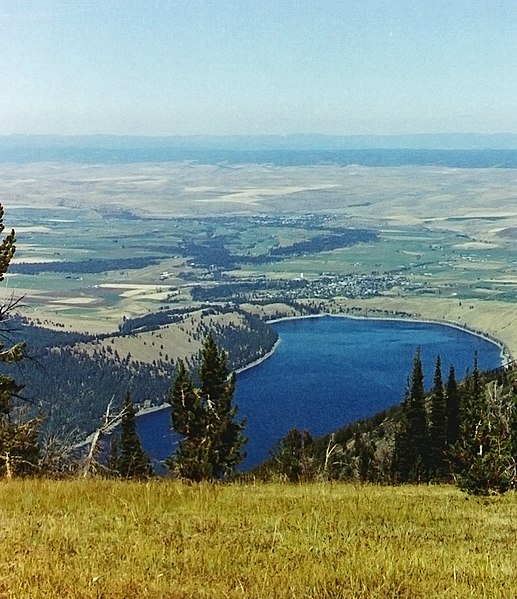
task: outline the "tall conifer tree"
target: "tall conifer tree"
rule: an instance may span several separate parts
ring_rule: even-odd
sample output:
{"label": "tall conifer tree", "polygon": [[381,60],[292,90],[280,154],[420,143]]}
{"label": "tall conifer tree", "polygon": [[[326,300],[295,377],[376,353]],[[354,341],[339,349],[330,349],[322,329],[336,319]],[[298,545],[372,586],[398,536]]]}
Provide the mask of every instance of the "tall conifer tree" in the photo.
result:
{"label": "tall conifer tree", "polygon": [[431,476],[441,477],[445,474],[446,468],[446,457],[445,453],[446,445],[446,401],[443,386],[440,355],[436,360],[430,410],[429,427],[429,469]]}
{"label": "tall conifer tree", "polygon": [[136,428],[136,416],[134,406],[128,391],[124,400],[122,416],[120,426],[120,439],[117,445],[116,468],[119,474],[124,478],[142,478],[152,476],[152,469],[148,458],[140,443]]}
{"label": "tall conifer tree", "polygon": [[244,459],[245,455],[243,448],[247,440],[243,433],[245,425],[245,421],[237,421],[238,408],[233,401],[236,380],[235,373],[229,373],[226,364],[226,353],[218,348],[212,335],[208,334],[201,353],[201,362],[199,370],[202,399],[206,408],[207,426],[210,431],[210,461],[212,465],[212,473],[215,478],[224,478],[233,475],[237,465]]}
{"label": "tall conifer tree", "polygon": [[[18,475],[31,474],[37,471],[39,467],[39,448],[38,437],[42,419],[38,417],[26,419],[26,411],[18,396],[24,386],[17,383],[13,377],[4,372],[0,374],[0,475],[13,476]],[[15,230],[11,231],[0,243],[0,281],[3,281],[16,250]],[[25,356],[26,343],[22,342],[9,346],[0,341],[0,364],[1,368],[20,362]],[[10,313],[18,302],[14,300],[6,304],[0,306],[0,323],[8,320]],[[0,234],[6,229],[3,223],[4,207],[0,204]]]}
{"label": "tall conifer tree", "polygon": [[448,447],[452,446],[458,441],[460,430],[460,416],[461,412],[460,399],[460,392],[458,388],[455,376],[455,370],[453,365],[451,365],[449,371],[445,392],[446,400],[446,417],[447,421],[446,442]]}
{"label": "tall conifer tree", "polygon": [[399,432],[396,437],[392,470],[395,477],[402,481],[418,481],[427,478],[429,459],[427,432],[427,422],[425,406],[424,378],[419,348],[414,357],[411,377],[407,394],[402,406],[402,415]]}
{"label": "tall conifer tree", "polygon": [[420,348],[418,348],[415,354],[411,379],[410,395],[408,404],[407,415],[409,434],[409,444],[414,453],[413,478],[418,481],[425,476],[428,463],[427,424],[425,405],[425,401],[424,378],[421,357]]}
{"label": "tall conifer tree", "polygon": [[501,451],[502,444],[509,446],[509,436],[503,440],[501,413],[500,389],[494,388],[494,394],[489,393],[488,388],[484,387],[478,367],[477,354],[475,354],[473,371],[468,376],[465,382],[462,397],[460,431],[459,439],[453,450],[453,454],[461,488],[473,494],[487,494],[490,488],[497,488],[501,490],[509,484],[506,476],[500,477],[501,456],[506,460],[508,456],[506,450]]}
{"label": "tall conifer tree", "polygon": [[515,423],[515,398],[510,388],[499,384],[495,380],[484,385],[482,401],[475,403],[476,411],[474,420],[478,423],[472,429],[473,439],[462,439],[455,448],[459,463],[458,478],[460,488],[472,494],[487,494],[493,491],[506,492],[516,481],[516,468],[514,455],[515,447],[514,427]]}
{"label": "tall conifer tree", "polygon": [[230,477],[234,474],[237,466],[245,456],[243,449],[246,439],[243,432],[245,423],[237,420],[238,409],[233,400],[235,385],[235,374],[230,374],[227,369],[225,352],[218,348],[210,333],[204,342],[200,357],[199,375],[200,387],[196,387],[190,374],[181,360],[178,365],[174,382],[170,395],[172,427],[181,437],[175,453],[168,461],[167,465],[175,473],[181,477],[196,481],[207,479],[222,479]]}
{"label": "tall conifer tree", "polygon": [[485,399],[481,381],[481,377],[478,366],[477,351],[474,355],[474,361],[472,373],[467,376],[464,386],[463,397],[461,404],[460,435],[460,441],[464,451],[474,455],[482,450],[479,444],[480,439],[479,432],[479,428],[482,424],[481,416],[485,411]]}
{"label": "tall conifer tree", "polygon": [[212,474],[208,451],[210,442],[207,426],[205,410],[200,397],[200,391],[195,386],[191,374],[186,368],[184,361],[178,360],[174,382],[169,395],[169,402],[171,406],[171,422],[172,428],[180,437],[175,452],[166,462],[167,467],[178,477],[198,482],[202,480],[211,478]]}
{"label": "tall conifer tree", "polygon": [[410,475],[413,465],[413,452],[410,445],[409,432],[407,413],[410,394],[408,380],[407,384],[405,397],[402,403],[402,407],[399,419],[399,428],[395,436],[395,442],[391,467],[391,472],[394,479],[400,482],[406,482],[410,480]]}

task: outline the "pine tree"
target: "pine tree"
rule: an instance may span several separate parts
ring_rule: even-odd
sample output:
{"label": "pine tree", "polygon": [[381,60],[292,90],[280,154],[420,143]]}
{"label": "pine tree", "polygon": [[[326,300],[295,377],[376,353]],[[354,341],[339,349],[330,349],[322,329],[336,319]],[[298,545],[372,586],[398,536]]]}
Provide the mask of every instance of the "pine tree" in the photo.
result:
{"label": "pine tree", "polygon": [[313,455],[313,439],[309,431],[305,430],[303,432],[293,427],[278,443],[271,454],[274,471],[284,477],[290,482],[297,482],[311,480],[315,474],[315,468]]}
{"label": "pine tree", "polygon": [[185,368],[185,363],[180,359],[177,363],[174,383],[170,393],[169,402],[171,405],[171,417],[174,430],[179,434],[187,438],[198,438],[203,432],[203,412],[198,389],[195,388],[194,383],[189,371]]}
{"label": "pine tree", "polygon": [[122,411],[122,416],[120,424],[120,438],[117,445],[116,465],[116,469],[119,475],[124,478],[143,478],[151,476],[153,472],[148,458],[140,443],[136,428],[136,416],[133,403],[129,391],[125,398]]}
{"label": "pine tree", "polygon": [[427,477],[429,461],[429,455],[427,443],[427,422],[425,406],[424,378],[419,348],[414,357],[410,383],[402,407],[402,415],[399,430],[395,439],[395,446],[392,467],[392,472],[395,478],[401,481],[419,481]]}
{"label": "pine tree", "polygon": [[409,434],[409,443],[414,453],[413,468],[412,468],[414,480],[419,480],[424,477],[428,462],[427,429],[425,402],[424,379],[420,351],[418,348],[414,356],[409,402],[407,408],[407,415]]}
{"label": "pine tree", "polygon": [[[42,419],[38,417],[30,419],[26,418],[26,408],[19,398],[23,385],[17,383],[12,376],[4,373],[0,375],[0,474],[8,476],[31,474],[37,471],[39,464],[39,450],[38,437]],[[15,252],[16,244],[15,232],[13,230],[0,242],[0,282],[3,280]],[[0,341],[0,365],[5,367],[20,362],[25,356],[26,343],[21,342],[9,347]],[[17,301],[13,300],[0,307],[0,323],[8,320],[11,311],[16,307]],[[0,235],[5,229],[3,222],[4,210],[0,204]]]}
{"label": "pine tree", "polygon": [[482,438],[478,433],[483,424],[482,416],[485,412],[485,399],[481,382],[481,377],[478,366],[477,353],[475,353],[472,373],[467,376],[462,395],[459,440],[460,445],[467,454],[474,455],[480,452],[483,453],[483,448],[478,444]]}
{"label": "pine tree", "polygon": [[510,466],[512,462],[513,440],[512,428],[514,420],[513,404],[509,395],[495,382],[485,386],[478,368],[477,355],[475,355],[473,372],[466,379],[462,395],[460,431],[459,438],[452,452],[460,488],[470,493],[480,495],[486,494],[493,490],[503,492],[507,490],[513,479]]}
{"label": "pine tree", "polygon": [[444,476],[446,469],[446,457],[445,453],[446,445],[446,403],[443,386],[441,368],[441,360],[439,355],[436,360],[430,410],[429,427],[429,470],[431,475],[439,478]]}
{"label": "pine tree", "polygon": [[[516,482],[516,473],[514,456],[515,442],[513,427],[515,423],[515,400],[511,391],[494,381],[484,387],[483,401],[478,402],[475,416],[478,423],[473,432],[473,438],[470,443],[458,444],[457,450],[459,454],[461,468],[458,478],[460,488],[472,494],[485,495],[493,491],[504,493]],[[478,451],[472,451],[476,446]]]}
{"label": "pine tree", "polygon": [[210,438],[210,462],[212,466],[212,475],[218,479],[232,476],[235,472],[237,465],[244,459],[245,455],[243,448],[247,440],[243,433],[246,422],[236,420],[238,408],[233,402],[236,378],[234,373],[229,374],[226,364],[226,353],[218,348],[210,333],[205,340],[201,354],[201,362],[199,370],[199,375],[201,382],[201,398],[205,407],[206,423]]}
{"label": "pine tree", "polygon": [[409,381],[406,386],[406,392],[405,397],[402,403],[399,421],[399,427],[396,433],[391,468],[391,474],[395,481],[402,482],[407,482],[410,478],[410,473],[413,465],[412,458],[412,449],[409,440],[409,434],[407,414],[407,410],[409,402]]}
{"label": "pine tree", "polygon": [[457,442],[460,432],[460,416],[461,412],[460,399],[460,394],[455,377],[455,370],[453,365],[451,365],[449,371],[448,379],[446,385],[445,393],[446,399],[446,418],[447,422],[446,437],[446,443],[449,448]]}
{"label": "pine tree", "polygon": [[180,437],[175,453],[166,462],[167,467],[178,477],[198,482],[212,477],[212,472],[209,460],[209,439],[207,435],[207,427],[205,411],[202,404],[199,390],[194,386],[194,382],[183,361],[178,360],[174,382],[169,395],[169,402],[171,406],[171,427]]}
{"label": "pine tree", "polygon": [[223,479],[231,477],[235,473],[237,465],[246,457],[242,449],[247,440],[243,433],[245,422],[237,420],[238,407],[233,403],[235,384],[235,374],[230,374],[227,369],[225,352],[218,348],[210,333],[203,343],[198,372],[201,387],[196,387],[190,374],[182,361],[178,362],[174,383],[170,393],[169,401],[172,407],[171,420],[173,430],[181,436],[176,452],[167,462],[168,467],[178,476],[196,481],[207,479]]}

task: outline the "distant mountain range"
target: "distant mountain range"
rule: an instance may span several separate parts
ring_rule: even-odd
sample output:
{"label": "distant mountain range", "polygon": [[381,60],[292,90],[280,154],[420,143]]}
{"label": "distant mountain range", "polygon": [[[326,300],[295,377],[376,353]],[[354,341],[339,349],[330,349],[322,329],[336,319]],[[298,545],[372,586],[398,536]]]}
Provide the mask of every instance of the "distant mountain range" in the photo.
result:
{"label": "distant mountain range", "polygon": [[389,149],[475,150],[496,149],[517,149],[517,134],[506,133],[490,134],[466,133],[448,133],[442,134],[372,135],[358,135],[346,136],[315,134],[267,135],[189,136],[124,136],[102,135],[68,136],[42,135],[16,135],[0,136],[0,146],[6,149],[10,147],[58,147],[128,149],[165,148],[183,150],[232,150],[243,151],[266,150],[278,151],[285,150],[320,150],[325,151],[348,150]]}
{"label": "distant mountain range", "polygon": [[330,164],[340,166],[355,165],[387,167],[412,165],[463,168],[517,168],[517,134],[484,135],[480,134],[422,134],[400,136],[265,135],[261,136],[174,136],[152,137],[95,135],[89,136],[72,136],[22,135],[0,136],[0,163],[30,163],[43,162],[93,164],[113,164],[187,162],[218,165],[267,164],[278,166],[296,166]]}

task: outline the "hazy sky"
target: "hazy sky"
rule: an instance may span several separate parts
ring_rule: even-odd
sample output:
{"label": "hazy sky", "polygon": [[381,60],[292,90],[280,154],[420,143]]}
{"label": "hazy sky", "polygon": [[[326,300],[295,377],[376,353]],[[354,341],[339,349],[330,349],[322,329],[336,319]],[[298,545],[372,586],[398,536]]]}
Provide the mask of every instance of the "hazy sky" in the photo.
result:
{"label": "hazy sky", "polygon": [[333,133],[342,135],[435,132],[517,132],[517,0],[0,0],[0,134],[19,133],[87,134],[92,133],[166,135],[187,134]]}

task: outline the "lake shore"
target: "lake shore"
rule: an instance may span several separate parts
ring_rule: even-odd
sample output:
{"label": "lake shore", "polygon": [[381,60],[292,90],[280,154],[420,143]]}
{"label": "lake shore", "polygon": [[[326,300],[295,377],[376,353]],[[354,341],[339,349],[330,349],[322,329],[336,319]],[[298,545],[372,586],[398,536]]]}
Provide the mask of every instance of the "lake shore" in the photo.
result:
{"label": "lake shore", "polygon": [[[259,365],[273,355],[281,342],[281,340],[279,337],[273,346],[267,353],[246,365],[234,371],[238,374]],[[273,321],[268,321],[271,322]]]}
{"label": "lake shore", "polygon": [[[268,324],[274,324],[280,322],[297,320],[314,319],[327,317],[340,318],[345,318],[359,320],[369,320],[413,322],[419,324],[426,324],[451,327],[481,338],[497,346],[500,351],[501,361],[501,365],[504,366],[510,363],[514,360],[513,354],[507,346],[498,339],[487,333],[454,323],[433,318],[420,318],[416,316],[399,316],[375,314],[376,315],[355,315],[339,313],[322,312],[317,314],[285,316],[268,320]],[[272,356],[273,356],[282,341],[279,337],[272,348],[262,356],[235,371],[238,374],[258,366]],[[138,417],[142,416],[166,409],[171,407],[167,402],[159,405],[140,409],[137,413]]]}
{"label": "lake shore", "polygon": [[[388,321],[399,321],[446,326],[460,330],[481,338],[498,346],[500,350],[502,367],[514,361],[514,357],[509,349],[503,342],[487,333],[454,323],[428,318],[419,318],[412,316],[401,316],[397,317],[391,316],[373,315],[356,315],[329,313],[325,313],[306,315],[282,317],[268,321],[268,323],[274,323],[284,321],[328,317],[358,319]],[[273,353],[275,349],[274,347],[263,359],[256,362],[259,363]],[[244,370],[257,364],[255,362],[240,370]]]}
{"label": "lake shore", "polygon": [[[273,355],[281,341],[282,340],[278,339],[273,346],[267,353],[246,365],[242,367],[235,370],[236,374],[238,374],[259,365]],[[164,403],[157,406],[153,406],[146,408],[141,408],[135,415],[139,417],[169,408],[170,408],[170,404]]]}
{"label": "lake shore", "polygon": [[389,296],[379,296],[374,298],[350,300],[346,298],[336,298],[331,311],[352,316],[390,318],[405,320],[409,319],[419,322],[427,322],[456,327],[491,341],[501,347],[502,363],[512,362],[517,355],[517,306],[513,303],[498,301],[471,300],[461,301],[455,298],[444,298],[434,297],[424,298]]}

